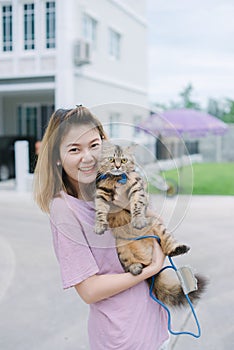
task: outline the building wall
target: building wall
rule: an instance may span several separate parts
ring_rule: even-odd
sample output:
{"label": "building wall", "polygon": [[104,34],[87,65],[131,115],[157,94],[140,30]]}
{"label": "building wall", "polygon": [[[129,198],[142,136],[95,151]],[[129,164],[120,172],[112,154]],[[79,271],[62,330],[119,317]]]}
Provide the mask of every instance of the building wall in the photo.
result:
{"label": "building wall", "polygon": [[229,129],[227,133],[223,136],[222,149],[222,160],[234,162],[234,153],[233,149],[234,145],[234,124],[229,124]]}
{"label": "building wall", "polygon": [[[62,1],[58,5],[58,10],[59,22],[63,22],[63,26],[58,28],[58,50],[66,53],[57,57],[57,79],[56,106],[63,105],[74,105],[79,100],[88,106],[110,102],[125,102],[129,97],[130,103],[139,103],[148,104],[147,89],[147,28],[143,17],[125,8],[125,5],[120,6],[121,2],[117,1],[105,0],[101,1],[97,7],[97,1],[91,0],[89,2],[82,0],[77,1],[73,0],[73,8],[68,9]],[[83,13],[87,14],[97,21],[97,40],[96,47],[91,49],[91,57],[90,64],[79,67],[74,66],[73,57],[73,51],[74,45],[77,40],[82,39],[82,17]],[[108,31],[110,27],[121,34],[121,47],[120,60],[115,60],[108,54]],[[65,91],[63,90],[64,81],[71,87]],[[138,40],[134,40],[137,36]]]}
{"label": "building wall", "polygon": [[[35,0],[29,1],[35,4],[35,44],[36,50],[24,50],[23,33],[23,20],[24,16],[23,11],[23,4],[30,2],[26,1],[13,0],[9,1],[0,0],[0,5],[8,5],[12,4],[13,10],[13,35],[14,39],[13,46],[13,51],[9,52],[2,52],[2,46],[0,53],[0,76],[8,78],[19,77],[46,75],[54,75],[55,71],[55,50],[52,49],[48,50],[45,49],[45,11],[44,9],[46,0]],[[0,36],[2,39],[2,13],[0,19]]]}
{"label": "building wall", "polygon": [[228,130],[224,135],[220,136],[210,135],[204,138],[200,139],[199,144],[199,149],[204,161],[209,162],[214,162],[216,161],[221,162],[225,162],[234,161],[234,154],[233,150],[234,142],[234,124],[228,124]]}
{"label": "building wall", "polygon": [[[45,49],[45,0],[32,0],[35,4],[35,50],[25,51],[23,47],[23,4],[28,2],[15,0],[10,1],[0,0],[0,5],[13,4],[13,38],[14,46],[12,52],[2,52],[0,46],[0,134],[9,133],[17,133],[17,108],[20,103],[42,104],[46,102],[55,105],[55,108],[70,108],[81,103],[89,107],[106,104],[120,103],[113,108],[108,108],[101,114],[106,116],[103,120],[108,121],[111,113],[119,111],[121,115],[120,121],[127,121],[132,124],[135,116],[142,112],[142,119],[145,115],[140,108],[137,113],[135,106],[144,106],[148,106],[147,85],[147,40],[146,9],[146,0],[103,0],[99,1],[93,0],[56,0],[56,49]],[[91,59],[90,64],[78,67],[74,63],[74,46],[77,41],[83,38],[82,27],[82,20],[83,12],[97,20],[97,43],[96,48],[91,50]],[[116,60],[108,54],[108,31],[110,27],[121,34],[121,46],[120,59]],[[0,14],[0,39],[2,36],[2,18]],[[125,107],[128,104],[132,105],[131,111]]]}

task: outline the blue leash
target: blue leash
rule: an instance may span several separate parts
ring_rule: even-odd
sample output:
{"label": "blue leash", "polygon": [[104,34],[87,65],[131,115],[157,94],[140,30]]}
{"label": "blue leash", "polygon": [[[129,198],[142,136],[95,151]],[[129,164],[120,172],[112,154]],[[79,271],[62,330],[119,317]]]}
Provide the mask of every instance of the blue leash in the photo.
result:
{"label": "blue leash", "polygon": [[[173,262],[171,257],[168,256],[169,261],[171,265],[163,267],[156,275],[152,277],[152,280],[150,288],[150,297],[159,304],[167,311],[168,317],[168,330],[171,334],[176,335],[189,335],[198,338],[201,336],[201,330],[199,322],[195,312],[195,310],[191,301],[187,293],[185,296],[190,307],[195,320],[197,326],[198,332],[197,334],[187,331],[176,332],[171,329],[171,314],[169,308],[163,303],[153,295],[153,288],[155,280],[155,277],[165,270],[168,269],[172,269],[177,272],[177,268]],[[139,240],[147,238],[156,238],[159,244],[160,244],[160,239],[158,236],[154,235],[147,235],[143,236],[131,238],[128,240]]]}

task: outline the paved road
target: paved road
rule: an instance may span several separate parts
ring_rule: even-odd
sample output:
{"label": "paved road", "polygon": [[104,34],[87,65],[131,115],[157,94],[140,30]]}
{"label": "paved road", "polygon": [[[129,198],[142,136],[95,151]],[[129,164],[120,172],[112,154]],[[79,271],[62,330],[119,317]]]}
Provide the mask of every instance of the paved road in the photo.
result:
{"label": "paved road", "polygon": [[[22,194],[16,193],[12,190],[2,189],[0,193],[0,339],[0,350],[88,350],[86,327],[88,308],[80,299],[74,290],[62,291],[57,262],[54,255],[47,215],[42,214],[32,201],[30,193]],[[188,208],[188,198],[184,197],[161,202],[154,197],[154,201],[168,225],[173,229],[181,222],[174,232],[178,239],[191,245],[192,250],[186,257],[173,259],[178,266],[183,262],[191,265],[210,278],[210,286],[206,294],[197,306],[197,311],[202,328],[203,335],[199,340],[187,336],[171,337],[171,350],[195,350],[234,350],[234,256],[233,252],[234,204],[234,197],[193,197]],[[189,313],[182,312],[173,316],[173,328],[177,330],[183,328],[196,331]]]}

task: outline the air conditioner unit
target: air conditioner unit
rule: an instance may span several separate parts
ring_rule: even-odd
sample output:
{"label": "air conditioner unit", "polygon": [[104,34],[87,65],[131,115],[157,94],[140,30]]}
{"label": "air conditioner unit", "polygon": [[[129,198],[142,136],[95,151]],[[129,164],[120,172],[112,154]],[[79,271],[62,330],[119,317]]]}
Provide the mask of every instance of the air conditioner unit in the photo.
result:
{"label": "air conditioner unit", "polygon": [[74,47],[74,63],[76,66],[80,66],[91,63],[90,56],[90,45],[89,43],[84,41],[85,40],[79,40],[75,42]]}

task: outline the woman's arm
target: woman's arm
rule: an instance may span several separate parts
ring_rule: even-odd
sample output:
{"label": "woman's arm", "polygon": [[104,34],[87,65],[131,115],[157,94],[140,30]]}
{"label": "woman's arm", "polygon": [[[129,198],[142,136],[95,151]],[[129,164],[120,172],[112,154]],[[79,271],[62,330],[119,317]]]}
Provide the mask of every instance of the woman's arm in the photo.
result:
{"label": "woman's arm", "polygon": [[91,304],[113,296],[134,286],[146,279],[156,274],[162,268],[165,257],[159,245],[155,240],[154,248],[154,252],[152,262],[149,266],[145,267],[140,275],[134,276],[130,273],[111,274],[99,275],[95,275],[88,278],[75,286],[76,290],[80,296],[87,304]]}
{"label": "woman's arm", "polygon": [[[155,239],[154,252],[151,264],[143,269],[141,274],[134,276],[130,273],[111,274],[99,275],[94,275],[88,278],[75,286],[76,290],[80,296],[87,304],[91,304],[113,296],[130,288],[145,280],[159,272],[162,268],[165,257],[159,245]],[[126,185],[118,184],[116,186],[116,191],[114,199],[114,204],[123,208],[129,208],[129,200],[126,194]],[[146,216],[157,216],[151,210],[147,209]]]}

